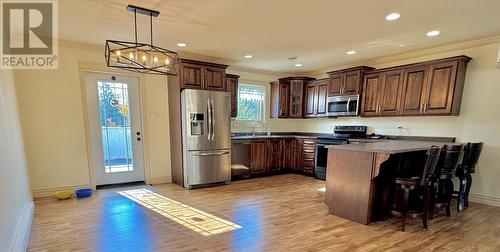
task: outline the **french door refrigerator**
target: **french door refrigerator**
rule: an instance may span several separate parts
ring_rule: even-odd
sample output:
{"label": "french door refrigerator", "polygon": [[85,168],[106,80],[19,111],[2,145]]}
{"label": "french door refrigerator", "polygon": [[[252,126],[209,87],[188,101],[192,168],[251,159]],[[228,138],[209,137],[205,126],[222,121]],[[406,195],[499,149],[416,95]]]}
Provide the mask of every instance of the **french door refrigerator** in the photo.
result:
{"label": "french door refrigerator", "polygon": [[190,189],[199,186],[213,185],[219,183],[229,184],[231,180],[231,154],[230,123],[230,93],[213,91],[189,89],[184,89],[181,94],[181,100],[183,152],[183,165],[184,187]]}

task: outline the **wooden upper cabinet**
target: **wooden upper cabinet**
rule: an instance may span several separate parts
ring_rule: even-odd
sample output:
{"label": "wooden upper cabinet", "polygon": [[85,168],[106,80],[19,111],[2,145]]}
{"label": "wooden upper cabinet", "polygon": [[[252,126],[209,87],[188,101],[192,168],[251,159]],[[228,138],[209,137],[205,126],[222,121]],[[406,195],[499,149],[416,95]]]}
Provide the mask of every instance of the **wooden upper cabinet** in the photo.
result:
{"label": "wooden upper cabinet", "polygon": [[224,91],[226,90],[225,75],[225,69],[221,68],[213,67],[208,67],[210,66],[206,67],[205,68],[205,89],[217,91]]}
{"label": "wooden upper cabinet", "polygon": [[181,89],[204,89],[218,91],[226,91],[226,87],[225,70],[228,66],[214,63],[182,59],[181,62],[182,62],[180,74],[180,79]]}
{"label": "wooden upper cabinet", "polygon": [[317,82],[316,89],[317,91],[316,114],[319,117],[327,116],[327,100],[328,94],[327,96],[328,90],[328,79],[323,79],[325,80],[320,80]]}
{"label": "wooden upper cabinet", "polygon": [[306,81],[315,79],[314,78],[304,77],[289,77],[285,78],[281,78],[278,82],[271,82],[271,118],[300,118],[304,117],[304,109],[305,89],[304,89]]}
{"label": "wooden upper cabinet", "polygon": [[181,69],[180,79],[182,88],[202,89],[203,87],[203,66],[201,65],[195,64],[183,63]]}
{"label": "wooden upper cabinet", "polygon": [[231,96],[231,115],[232,119],[237,117],[238,105],[237,94],[238,96],[238,82],[239,76],[237,75],[230,74],[226,74],[226,86],[227,92],[230,92]]}
{"label": "wooden upper cabinet", "polygon": [[360,70],[355,70],[357,71],[351,71],[344,74],[345,75],[344,86],[342,92],[343,95],[353,95],[360,94],[361,75],[362,75]]}
{"label": "wooden upper cabinet", "polygon": [[327,115],[326,111],[328,91],[329,79],[320,79],[318,80],[313,80],[309,81],[306,85],[305,92],[305,106],[304,117],[322,117]]}
{"label": "wooden upper cabinet", "polygon": [[424,93],[424,89],[426,84],[429,66],[416,66],[412,67],[405,69],[403,86],[401,98],[401,106],[400,113],[403,115],[418,115],[423,113]]}
{"label": "wooden upper cabinet", "polygon": [[403,74],[403,70],[394,70],[396,71],[391,71],[384,73],[383,78],[383,82],[381,95],[379,97],[379,113],[383,115],[398,115],[400,107],[400,97],[402,86]]}
{"label": "wooden upper cabinet", "polygon": [[316,103],[315,105],[317,95],[316,92],[316,84],[314,83],[309,83],[306,85],[305,92],[305,105],[304,116],[307,117],[315,117],[316,113],[315,109],[316,107]]}
{"label": "wooden upper cabinet", "polygon": [[378,70],[373,71],[365,76],[363,84],[363,92],[361,114],[363,116],[408,116],[431,115],[459,115],[466,70],[470,58],[466,56],[457,56],[448,58]]}
{"label": "wooden upper cabinet", "polygon": [[458,63],[458,61],[451,62],[447,62],[430,66],[428,74],[427,84],[425,88],[424,104],[423,113],[426,114],[447,114],[451,113],[452,106],[453,102],[452,102],[455,86],[455,81]]}
{"label": "wooden upper cabinet", "polygon": [[302,80],[291,80],[290,83],[290,102],[289,117],[292,118],[299,118],[303,117],[304,103],[304,81]]}
{"label": "wooden upper cabinet", "polygon": [[373,74],[369,74],[364,76],[363,89],[361,109],[361,114],[364,116],[375,116],[379,114],[380,98],[380,94],[382,91],[383,73],[375,73]]}
{"label": "wooden upper cabinet", "polygon": [[366,66],[361,66],[352,68],[334,71],[328,72],[330,78],[330,82],[328,86],[328,96],[354,95],[360,94],[363,80],[365,73],[374,69]]}
{"label": "wooden upper cabinet", "polygon": [[330,76],[330,83],[328,89],[328,96],[337,96],[341,95],[341,89],[343,85],[344,77],[342,74],[334,74]]}
{"label": "wooden upper cabinet", "polygon": [[289,114],[289,109],[290,87],[288,84],[284,84],[280,83],[279,86],[279,112],[278,117],[281,118],[287,118]]}

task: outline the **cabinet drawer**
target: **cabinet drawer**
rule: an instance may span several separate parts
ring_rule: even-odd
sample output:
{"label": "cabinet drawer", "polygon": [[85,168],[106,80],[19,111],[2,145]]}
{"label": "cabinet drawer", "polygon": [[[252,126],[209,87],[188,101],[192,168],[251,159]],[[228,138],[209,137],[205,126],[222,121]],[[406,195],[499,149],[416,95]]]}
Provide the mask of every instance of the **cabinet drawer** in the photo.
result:
{"label": "cabinet drawer", "polygon": [[310,160],[314,161],[315,155],[314,153],[304,152],[303,157],[304,160]]}
{"label": "cabinet drawer", "polygon": [[305,139],[303,140],[304,146],[308,145],[315,146],[316,142],[316,140],[312,139]]}

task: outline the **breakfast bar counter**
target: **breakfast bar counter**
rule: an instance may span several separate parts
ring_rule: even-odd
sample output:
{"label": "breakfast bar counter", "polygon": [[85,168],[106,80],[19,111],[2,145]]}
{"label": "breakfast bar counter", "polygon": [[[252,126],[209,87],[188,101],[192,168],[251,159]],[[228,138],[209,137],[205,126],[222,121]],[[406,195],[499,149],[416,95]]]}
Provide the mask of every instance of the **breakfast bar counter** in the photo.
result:
{"label": "breakfast bar counter", "polygon": [[390,188],[393,182],[394,173],[402,166],[409,167],[414,170],[422,166],[426,150],[434,145],[442,146],[448,143],[442,142],[395,140],[381,140],[374,142],[360,142],[344,145],[335,145],[327,146],[328,150],[325,201],[329,208],[329,213],[359,223],[367,225],[371,222],[384,218],[389,211],[390,199]]}

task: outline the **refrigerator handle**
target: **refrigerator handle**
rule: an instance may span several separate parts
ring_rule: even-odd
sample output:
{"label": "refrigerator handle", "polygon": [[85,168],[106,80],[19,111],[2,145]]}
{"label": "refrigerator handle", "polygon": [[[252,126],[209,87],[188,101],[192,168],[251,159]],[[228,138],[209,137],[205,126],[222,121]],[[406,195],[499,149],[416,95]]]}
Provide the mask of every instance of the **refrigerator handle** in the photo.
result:
{"label": "refrigerator handle", "polygon": [[212,121],[212,128],[211,126],[212,132],[212,142],[215,138],[215,124],[216,126],[215,117],[215,109],[213,104],[214,104],[212,99],[210,99],[211,103],[211,107]]}
{"label": "refrigerator handle", "polygon": [[210,99],[207,99],[207,115],[208,121],[207,126],[208,128],[207,137],[210,142],[211,138],[212,128],[211,130],[212,125],[211,108]]}

